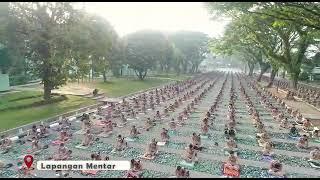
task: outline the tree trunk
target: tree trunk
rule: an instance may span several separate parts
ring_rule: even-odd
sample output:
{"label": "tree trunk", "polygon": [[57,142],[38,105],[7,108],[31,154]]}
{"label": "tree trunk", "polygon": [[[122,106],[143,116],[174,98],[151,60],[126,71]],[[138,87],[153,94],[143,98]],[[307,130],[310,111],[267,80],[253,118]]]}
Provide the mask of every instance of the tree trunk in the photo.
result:
{"label": "tree trunk", "polygon": [[265,65],[260,68],[260,73],[257,79],[258,82],[261,82],[261,79],[263,75],[269,68],[270,67]]}
{"label": "tree trunk", "polygon": [[104,69],[103,74],[103,78],[104,82],[107,82],[106,71]]}
{"label": "tree trunk", "polygon": [[49,86],[51,86],[47,80],[44,80],[44,100],[47,101],[51,99],[51,87]]}
{"label": "tree trunk", "polygon": [[286,73],[285,69],[282,74],[282,78],[285,78]]}
{"label": "tree trunk", "polygon": [[269,84],[266,86],[269,88],[273,86],[274,80],[276,75],[278,71],[278,69],[272,69],[270,77]]}
{"label": "tree trunk", "polygon": [[146,69],[143,76],[143,80],[145,78],[147,74],[147,70]]}
{"label": "tree trunk", "polygon": [[252,77],[253,76],[254,64],[252,64],[248,62],[249,70],[249,76]]}
{"label": "tree trunk", "polygon": [[246,75],[247,71],[247,65],[245,65],[245,69],[244,70]]}
{"label": "tree trunk", "polygon": [[297,73],[290,73],[291,77],[291,86],[295,91],[297,89],[298,81],[299,76],[300,72],[295,72]]}
{"label": "tree trunk", "polygon": [[138,73],[136,69],[135,72],[135,73],[138,77],[140,81],[141,79],[141,81],[144,80],[144,79],[146,75],[146,71],[143,76],[143,72],[145,71],[139,70]]}

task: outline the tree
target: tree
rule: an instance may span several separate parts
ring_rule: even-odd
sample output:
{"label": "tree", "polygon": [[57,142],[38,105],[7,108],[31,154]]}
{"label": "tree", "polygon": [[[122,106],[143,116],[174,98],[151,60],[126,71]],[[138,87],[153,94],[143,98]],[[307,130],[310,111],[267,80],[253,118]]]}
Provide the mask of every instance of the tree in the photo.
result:
{"label": "tree", "polygon": [[75,78],[79,81],[80,79],[84,80],[84,77],[90,73],[90,68],[89,59],[90,55],[94,49],[96,47],[94,47],[92,42],[90,22],[91,21],[90,17],[91,16],[82,10],[78,10],[77,12],[77,16],[75,16],[76,20],[74,21],[78,22],[71,27],[70,26],[70,31],[69,35],[65,38],[69,38],[70,46],[70,61],[69,68],[71,72],[73,73],[69,76]]}
{"label": "tree", "polygon": [[115,40],[117,41],[112,44],[112,48],[110,54],[110,67],[113,73],[113,75],[117,77],[122,75],[121,70],[122,72],[122,67],[125,62],[124,49],[124,44],[122,39],[118,38]]}
{"label": "tree", "polygon": [[156,31],[143,30],[130,34],[125,37],[125,51],[126,61],[129,65],[129,67],[133,69],[140,80],[142,80],[146,77],[148,70],[155,66],[157,63],[162,61],[164,57],[166,42],[165,36],[161,33]]}
{"label": "tree", "polygon": [[118,37],[115,31],[108,21],[106,20],[102,17],[94,15],[93,14],[90,18],[90,23],[89,23],[91,35],[90,36],[91,40],[90,42],[90,46],[92,47],[91,51],[92,57],[91,55],[93,69],[97,72],[101,72],[104,78],[104,82],[106,82],[106,74],[110,68],[110,56],[112,49],[113,45]]}
{"label": "tree", "polygon": [[237,16],[242,14],[246,14],[261,15],[270,17],[276,20],[280,20],[289,22],[293,24],[297,24],[301,26],[305,26],[319,30],[320,30],[320,21],[319,23],[320,15],[320,2],[211,2],[205,4],[212,15],[213,14],[215,18],[221,17],[221,15],[228,16]]}
{"label": "tree", "polygon": [[69,45],[65,37],[70,32],[69,28],[73,25],[74,10],[70,2],[17,2],[11,4],[12,12],[16,16],[20,26],[16,28],[15,33],[19,33],[25,37],[21,40],[25,45],[27,52],[27,57],[31,63],[32,71],[40,77],[44,85],[44,99],[48,101],[51,97],[51,90],[61,85],[65,84],[68,75],[67,66],[69,62],[67,57],[68,53]]}
{"label": "tree", "polygon": [[180,50],[180,51],[183,55],[184,58],[182,62],[183,72],[187,74],[188,68],[191,73],[196,73],[201,62],[205,59],[206,55],[208,52],[208,47],[209,39],[207,35],[203,33],[199,32],[185,31],[181,31],[170,35],[169,38],[173,43],[176,48]]}
{"label": "tree", "polygon": [[[209,9],[218,12],[222,12],[223,14],[232,18],[232,22],[238,24],[238,28],[250,33],[251,38],[260,48],[268,58],[273,69],[277,71],[277,65],[284,67],[290,74],[292,81],[292,87],[296,89],[302,61],[305,57],[306,50],[314,42],[314,29],[309,26],[305,26],[300,23],[295,23],[291,21],[267,15],[267,12],[276,11],[278,7],[278,4],[274,6],[269,6],[263,3],[254,3],[250,2],[245,4],[233,3],[228,4],[222,3],[215,3],[209,4]],[[285,5],[282,6],[288,11],[293,11],[292,7]]]}

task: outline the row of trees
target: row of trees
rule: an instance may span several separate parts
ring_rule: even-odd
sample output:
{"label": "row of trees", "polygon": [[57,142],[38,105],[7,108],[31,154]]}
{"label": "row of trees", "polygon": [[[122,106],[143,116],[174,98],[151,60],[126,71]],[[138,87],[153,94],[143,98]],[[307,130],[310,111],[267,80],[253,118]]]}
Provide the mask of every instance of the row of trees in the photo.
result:
{"label": "row of trees", "polygon": [[158,69],[164,72],[175,71],[179,73],[197,73],[199,65],[208,51],[207,47],[209,39],[205,34],[198,32],[181,32],[166,34],[156,31],[146,30],[133,33],[121,38],[117,34],[114,29],[107,20],[99,16],[87,13],[83,8],[77,9],[71,2],[16,2],[12,3],[4,2],[0,2],[0,65],[2,73],[9,73],[10,75],[21,74],[26,77],[31,74],[41,79],[44,85],[44,100],[50,100],[52,90],[66,83],[68,79],[73,78],[78,80],[88,76],[93,71],[95,75],[102,75],[105,82],[107,79],[106,74],[111,70],[115,76],[120,76],[122,68],[127,65],[134,70],[139,79],[143,80],[150,70]]}
{"label": "row of trees", "polygon": [[272,86],[273,80],[279,69],[282,69],[290,75],[292,88],[297,88],[297,85],[303,64],[316,66],[320,53],[320,48],[319,44],[320,38],[320,4],[317,2],[244,2],[214,2],[206,4],[209,11],[215,18],[226,18],[232,21],[227,27],[223,37],[212,42],[212,51],[218,53],[230,55],[231,54],[237,55],[242,61],[246,62],[250,70],[248,75],[252,75],[255,64],[259,64],[260,68],[260,75],[257,81],[261,81],[261,76],[271,67],[271,74],[269,86]]}

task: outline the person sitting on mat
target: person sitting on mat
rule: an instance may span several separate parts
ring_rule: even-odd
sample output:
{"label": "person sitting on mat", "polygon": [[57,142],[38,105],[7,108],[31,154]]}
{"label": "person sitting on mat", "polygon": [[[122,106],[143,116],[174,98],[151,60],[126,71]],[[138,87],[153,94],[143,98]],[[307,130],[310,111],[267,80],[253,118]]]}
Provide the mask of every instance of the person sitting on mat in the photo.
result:
{"label": "person sitting on mat", "polygon": [[302,137],[300,137],[298,142],[296,146],[299,148],[303,149],[307,149],[308,147],[308,139],[307,135],[304,134]]}
{"label": "person sitting on mat", "polygon": [[314,150],[313,149],[310,153],[310,159],[308,160],[313,161],[320,163],[320,148],[319,147],[315,147]]}
{"label": "person sitting on mat", "polygon": [[305,119],[303,122],[303,130],[307,131],[311,131],[313,126],[313,125],[310,121],[309,119]]}
{"label": "person sitting on mat", "polygon": [[240,169],[240,167],[238,163],[237,157],[236,157],[234,152],[232,150],[229,154],[228,158],[226,162],[226,164],[231,166],[238,170]]}
{"label": "person sitting on mat", "polygon": [[58,151],[56,155],[53,156],[57,158],[54,159],[59,160],[64,160],[70,158],[70,156],[72,152],[72,151],[67,149],[64,144],[65,143],[61,143],[58,149]]}
{"label": "person sitting on mat", "polygon": [[47,127],[45,127],[45,126],[41,124],[39,128],[40,128],[40,131],[39,136],[42,138],[44,138],[48,136],[49,134]]}
{"label": "person sitting on mat", "polygon": [[272,143],[270,142],[266,142],[263,147],[262,154],[265,156],[271,156],[275,153],[272,152]]}
{"label": "person sitting on mat", "polygon": [[93,136],[89,129],[88,129],[85,134],[84,137],[82,144],[82,146],[87,146],[92,145],[94,137]]}
{"label": "person sitting on mat", "polygon": [[268,134],[264,133],[263,132],[258,140],[259,146],[261,146],[262,147],[266,142],[270,142],[270,138],[269,138]]}
{"label": "person sitting on mat", "polygon": [[288,121],[287,117],[286,117],[282,119],[281,122],[280,127],[284,128],[288,128]]}
{"label": "person sitting on mat", "polygon": [[39,140],[35,137],[33,137],[32,140],[31,144],[32,142],[32,151],[36,151],[41,149],[41,148],[39,144]]}
{"label": "person sitting on mat", "polygon": [[145,158],[150,158],[150,159],[154,158],[156,154],[158,151],[157,147],[157,143],[155,139],[152,139],[151,143],[149,143],[147,147],[146,152],[144,155]]}
{"label": "person sitting on mat", "polygon": [[169,138],[168,131],[168,130],[164,128],[162,128],[161,136],[161,140],[164,142],[168,142],[170,137]]}
{"label": "person sitting on mat", "polygon": [[270,165],[270,167],[268,173],[273,176],[279,177],[283,177],[285,176],[283,170],[283,165],[277,160],[273,160]]}
{"label": "person sitting on mat", "polygon": [[139,133],[135,125],[133,125],[130,131],[130,136],[131,138],[135,138],[139,135],[137,134],[140,134],[140,131]]}
{"label": "person sitting on mat", "polygon": [[193,145],[195,149],[199,149],[201,146],[201,138],[199,133],[198,135],[194,132],[192,135],[192,145]]}
{"label": "person sitting on mat", "polygon": [[1,136],[0,144],[0,148],[3,152],[4,153],[10,152],[9,151],[12,147],[12,142],[9,138],[4,135]]}
{"label": "person sitting on mat", "polygon": [[124,137],[123,137],[120,135],[118,135],[116,144],[116,148],[114,148],[118,151],[121,151],[125,149],[128,145],[126,141],[125,143]]}
{"label": "person sitting on mat", "polygon": [[320,140],[320,134],[318,129],[317,129],[313,131],[312,134],[312,138],[316,140]]}
{"label": "person sitting on mat", "polygon": [[184,155],[184,160],[188,163],[197,162],[198,160],[196,150],[195,150],[193,145],[192,144],[188,144],[190,145],[186,148],[185,157]]}
{"label": "person sitting on mat", "polygon": [[180,166],[177,166],[176,170],[175,171],[176,178],[188,178],[190,176],[189,171],[188,171],[184,168]]}
{"label": "person sitting on mat", "polygon": [[145,130],[148,131],[153,127],[153,123],[151,119],[149,118],[147,118],[145,125]]}
{"label": "person sitting on mat", "polygon": [[142,171],[142,164],[140,160],[131,159],[131,169],[136,172]]}
{"label": "person sitting on mat", "polygon": [[289,136],[295,137],[299,137],[300,135],[298,130],[295,126],[295,125],[294,123],[290,129]]}
{"label": "person sitting on mat", "polygon": [[232,151],[237,151],[237,145],[234,139],[232,138],[228,138],[226,145],[226,147],[224,149],[229,153]]}

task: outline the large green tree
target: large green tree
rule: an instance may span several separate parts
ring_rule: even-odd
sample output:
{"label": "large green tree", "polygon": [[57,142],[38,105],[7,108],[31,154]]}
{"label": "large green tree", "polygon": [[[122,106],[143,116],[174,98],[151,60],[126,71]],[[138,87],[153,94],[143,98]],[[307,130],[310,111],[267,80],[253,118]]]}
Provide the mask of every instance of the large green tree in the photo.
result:
{"label": "large green tree", "polygon": [[25,44],[25,48],[27,51],[27,58],[30,60],[33,72],[38,75],[42,79],[44,86],[44,99],[48,101],[51,97],[51,91],[55,88],[63,84],[67,81],[68,69],[67,67],[69,62],[67,57],[69,53],[70,44],[65,37],[68,35],[73,24],[74,10],[70,2],[16,2],[11,4],[12,13],[16,16],[19,24],[15,29],[15,33],[21,34],[24,38],[20,40]]}
{"label": "large green tree", "polygon": [[188,71],[192,73],[196,73],[201,62],[205,59],[206,55],[208,52],[209,37],[205,34],[201,32],[184,31],[180,31],[170,35],[169,38],[173,43],[176,49],[177,48],[183,55],[182,68],[184,73],[187,73]]}
{"label": "large green tree", "polygon": [[[306,26],[300,23],[296,23],[292,21],[274,17],[266,14],[272,11],[274,12],[278,10],[278,4],[271,6],[261,3],[224,3],[217,2],[208,4],[209,10],[216,15],[220,13],[231,18],[231,23],[237,24],[237,28],[241,31],[246,32],[252,41],[254,41],[268,58],[272,67],[273,71],[282,66],[288,71],[292,80],[292,87],[296,89],[302,61],[305,57],[305,54],[309,46],[313,43],[316,32],[315,28],[310,26]],[[294,11],[290,5],[282,4],[281,6],[288,11]]]}
{"label": "large green tree", "polygon": [[165,58],[166,44],[166,39],[164,35],[160,32],[148,30],[143,30],[130,34],[125,37],[125,51],[126,61],[129,65],[129,67],[133,69],[140,80],[142,80],[146,77],[147,73],[151,68],[156,66],[157,63],[163,61],[163,58]]}

